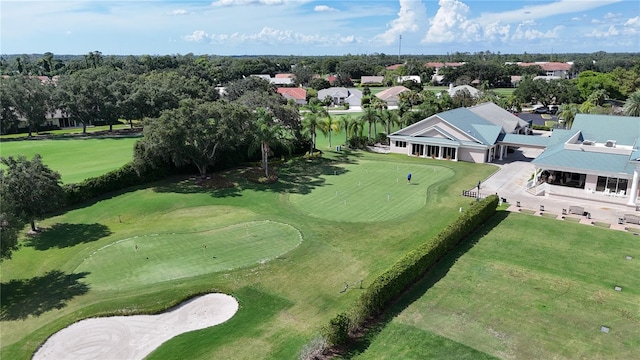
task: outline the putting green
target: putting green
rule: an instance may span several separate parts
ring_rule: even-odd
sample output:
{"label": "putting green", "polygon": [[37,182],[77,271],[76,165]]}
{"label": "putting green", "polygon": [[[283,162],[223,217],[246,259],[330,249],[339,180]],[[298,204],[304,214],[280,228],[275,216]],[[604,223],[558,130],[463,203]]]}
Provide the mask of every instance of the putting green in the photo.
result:
{"label": "putting green", "polygon": [[176,233],[154,234],[123,239],[98,249],[83,261],[76,269],[76,273],[87,272],[87,282],[95,289],[118,289],[127,288],[232,269],[262,263],[275,258],[295,248],[302,240],[301,233],[291,225],[269,221],[239,223],[222,228],[190,233]]}
{"label": "putting green", "polygon": [[[454,176],[453,170],[441,166],[360,161],[356,164],[340,165],[341,171],[336,171],[332,174],[326,174],[321,176],[325,182],[323,186],[317,187],[307,194],[290,194],[290,202],[302,212],[310,216],[334,221],[351,222],[369,222],[389,220],[401,217],[419,210],[424,207],[429,186]],[[407,173],[413,174],[411,184],[407,183]]]}

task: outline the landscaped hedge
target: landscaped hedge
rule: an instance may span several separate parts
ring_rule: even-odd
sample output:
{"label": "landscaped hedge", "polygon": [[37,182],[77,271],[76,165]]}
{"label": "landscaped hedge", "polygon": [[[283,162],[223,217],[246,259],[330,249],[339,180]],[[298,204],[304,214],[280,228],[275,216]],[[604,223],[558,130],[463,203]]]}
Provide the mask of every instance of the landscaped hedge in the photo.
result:
{"label": "landscaped hedge", "polygon": [[348,338],[348,331],[360,328],[370,317],[378,315],[383,312],[390,301],[400,295],[402,291],[414,283],[432,266],[448,252],[455,248],[460,242],[487,221],[496,211],[498,198],[495,194],[476,203],[434,238],[408,253],[375,279],[366,289],[358,299],[349,312],[339,314],[333,318],[323,332],[329,344],[334,346],[344,344]]}
{"label": "landscaped hedge", "polygon": [[119,168],[97,177],[87,179],[79,183],[67,184],[63,187],[66,193],[67,205],[74,205],[104,195],[104,194],[120,190],[133,186],[142,184],[161,179],[167,175],[166,171],[156,170],[158,171],[150,171],[140,174],[137,173],[132,163],[128,163]]}

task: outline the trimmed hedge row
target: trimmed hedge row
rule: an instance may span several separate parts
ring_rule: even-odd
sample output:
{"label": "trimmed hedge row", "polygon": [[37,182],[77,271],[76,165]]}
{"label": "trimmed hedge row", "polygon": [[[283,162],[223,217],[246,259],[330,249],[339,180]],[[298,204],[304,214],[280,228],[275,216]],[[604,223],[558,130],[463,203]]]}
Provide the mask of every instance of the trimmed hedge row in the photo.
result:
{"label": "trimmed hedge row", "polygon": [[378,315],[383,312],[388,304],[405,289],[415,282],[432,266],[448,252],[455,248],[460,242],[483,224],[496,213],[498,198],[495,194],[478,202],[460,216],[456,221],[450,224],[432,240],[424,243],[404,256],[373,281],[356,301],[349,312],[344,312],[331,319],[329,325],[323,329],[323,333],[329,344],[335,346],[344,344],[349,339],[349,331],[360,328],[370,317]]}
{"label": "trimmed hedge row", "polygon": [[110,192],[121,190],[132,186],[144,184],[153,181],[161,179],[167,175],[166,171],[152,171],[139,174],[135,169],[132,163],[127,163],[120,168],[109,172],[97,177],[87,179],[79,183],[67,184],[63,185],[66,195],[67,205],[75,205],[98,197]]}

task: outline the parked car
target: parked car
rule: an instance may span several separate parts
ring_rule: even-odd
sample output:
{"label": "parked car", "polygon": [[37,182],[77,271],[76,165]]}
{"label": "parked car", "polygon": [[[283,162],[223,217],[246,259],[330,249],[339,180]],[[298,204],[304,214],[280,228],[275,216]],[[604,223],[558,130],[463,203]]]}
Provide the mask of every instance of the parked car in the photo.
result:
{"label": "parked car", "polygon": [[534,113],[541,114],[548,114],[550,112],[548,108],[544,106],[542,106],[534,109]]}
{"label": "parked car", "polygon": [[552,105],[549,110],[549,113],[555,115],[557,112],[558,114],[559,109],[557,105]]}

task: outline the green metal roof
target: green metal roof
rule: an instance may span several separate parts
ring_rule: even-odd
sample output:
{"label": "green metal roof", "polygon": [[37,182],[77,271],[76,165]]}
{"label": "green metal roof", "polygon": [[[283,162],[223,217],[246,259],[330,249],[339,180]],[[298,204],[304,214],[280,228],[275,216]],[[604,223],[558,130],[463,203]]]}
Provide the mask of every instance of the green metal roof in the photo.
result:
{"label": "green metal roof", "polygon": [[468,108],[459,108],[440,113],[437,115],[442,119],[464,132],[465,132],[485,145],[491,145],[495,144],[502,129],[502,127],[495,125],[467,109]]}
{"label": "green metal roof", "polygon": [[581,130],[583,139],[588,140],[593,140],[599,143],[603,143],[609,140],[615,140],[618,145],[632,145],[637,144],[640,137],[640,117],[601,115],[577,114],[572,125],[572,129]]}
{"label": "green metal roof", "polygon": [[564,150],[550,153],[545,152],[531,162],[538,166],[544,166],[550,168],[564,168],[614,174],[633,174],[633,167],[629,160],[629,155],[624,155],[572,150]]}
{"label": "green metal roof", "polygon": [[[549,140],[546,150],[531,162],[539,166],[544,166],[552,168],[560,168],[582,170],[612,174],[633,174],[634,165],[632,161],[640,155],[638,148],[640,137],[640,117],[629,117],[605,115],[593,115],[579,114],[574,121],[571,130],[555,130]],[[601,152],[585,151],[569,149],[565,149],[565,143],[576,134],[580,134],[580,140],[592,140],[598,143],[603,143],[609,140],[615,140],[617,145],[635,146],[630,155],[616,154]]]}

